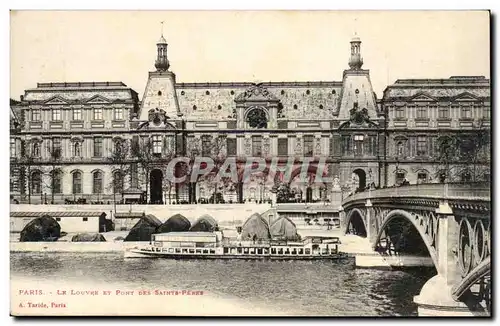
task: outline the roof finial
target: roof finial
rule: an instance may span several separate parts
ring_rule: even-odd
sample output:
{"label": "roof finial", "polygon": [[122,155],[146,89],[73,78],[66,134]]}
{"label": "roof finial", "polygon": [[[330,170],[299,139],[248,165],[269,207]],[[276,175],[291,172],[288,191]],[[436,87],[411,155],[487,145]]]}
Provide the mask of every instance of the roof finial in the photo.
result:
{"label": "roof finial", "polygon": [[161,21],[161,35],[163,38],[163,27],[164,21]]}

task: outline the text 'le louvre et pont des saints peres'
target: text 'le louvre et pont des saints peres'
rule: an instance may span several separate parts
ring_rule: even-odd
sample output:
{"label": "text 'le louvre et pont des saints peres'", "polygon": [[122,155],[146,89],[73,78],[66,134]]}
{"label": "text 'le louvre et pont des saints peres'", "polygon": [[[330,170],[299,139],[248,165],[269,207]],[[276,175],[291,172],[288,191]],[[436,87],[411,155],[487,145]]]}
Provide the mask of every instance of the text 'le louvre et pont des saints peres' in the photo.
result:
{"label": "text 'le louvre et pont des saints peres'", "polygon": [[[110,295],[124,296],[129,295],[169,295],[173,296],[182,295],[192,296],[201,295],[205,295],[204,291],[198,290],[165,290],[161,289],[147,290],[76,290],[73,289],[69,290],[56,290],[54,294],[59,295],[84,296]],[[19,290],[20,295],[50,295],[53,293],[42,290]]]}

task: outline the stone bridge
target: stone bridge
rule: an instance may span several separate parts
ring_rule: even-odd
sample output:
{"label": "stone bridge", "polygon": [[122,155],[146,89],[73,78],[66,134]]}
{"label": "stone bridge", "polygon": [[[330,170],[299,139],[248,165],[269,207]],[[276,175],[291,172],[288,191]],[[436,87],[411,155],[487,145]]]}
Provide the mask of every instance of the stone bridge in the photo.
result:
{"label": "stone bridge", "polygon": [[413,298],[418,307],[419,316],[442,315],[453,316],[490,315],[491,303],[490,263],[491,231],[490,183],[462,183],[460,184],[424,184],[369,190],[351,195],[343,200],[340,210],[341,226],[345,233],[355,234],[368,238],[374,251],[382,256],[394,256],[405,254],[430,256],[438,273],[424,285],[419,295]]}

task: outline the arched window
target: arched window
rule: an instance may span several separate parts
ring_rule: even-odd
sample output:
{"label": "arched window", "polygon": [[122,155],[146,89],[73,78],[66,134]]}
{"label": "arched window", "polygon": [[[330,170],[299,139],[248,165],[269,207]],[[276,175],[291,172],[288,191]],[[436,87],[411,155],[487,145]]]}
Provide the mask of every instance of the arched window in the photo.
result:
{"label": "arched window", "polygon": [[417,184],[427,183],[428,181],[428,175],[427,171],[418,171],[417,176]]}
{"label": "arched window", "polygon": [[122,193],[123,191],[124,185],[124,181],[123,174],[120,172],[122,171],[115,171],[113,174],[114,192],[115,193]]}
{"label": "arched window", "polygon": [[38,142],[34,142],[36,143],[33,143],[33,157],[40,157],[40,144]]}
{"label": "arched window", "polygon": [[41,192],[41,172],[39,171],[35,171],[32,173],[31,180],[31,185],[32,193],[35,194],[40,194]]}
{"label": "arched window", "polygon": [[54,170],[53,172],[52,170],[52,185],[51,183],[52,188],[52,192],[55,194],[61,194],[62,192],[62,171],[58,170]]}
{"label": "arched window", "polygon": [[267,116],[264,110],[259,108],[255,108],[248,112],[246,119],[247,124],[248,123],[249,128],[267,128],[268,122]]}
{"label": "arched window", "polygon": [[93,173],[93,193],[97,194],[101,194],[103,189],[103,177],[102,172],[98,171],[97,171]]}
{"label": "arched window", "polygon": [[72,178],[72,193],[75,194],[81,194],[82,192],[82,173],[78,171],[77,171],[73,173]]}
{"label": "arched window", "polygon": [[79,142],[75,142],[73,146],[74,148],[74,152],[73,150],[74,156],[75,157],[79,157],[83,156],[81,154],[81,143]]}
{"label": "arched window", "polygon": [[399,157],[403,157],[404,155],[404,146],[402,141],[399,141],[397,144],[397,156]]}

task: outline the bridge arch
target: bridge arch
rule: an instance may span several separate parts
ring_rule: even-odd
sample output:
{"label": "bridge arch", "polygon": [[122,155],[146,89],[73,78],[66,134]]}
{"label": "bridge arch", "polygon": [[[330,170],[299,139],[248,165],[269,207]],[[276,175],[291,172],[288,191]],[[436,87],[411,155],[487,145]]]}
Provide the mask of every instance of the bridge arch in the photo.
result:
{"label": "bridge arch", "polygon": [[350,225],[353,224],[353,227],[358,229],[358,235],[366,237],[367,233],[367,227],[365,221],[365,214],[360,210],[356,208],[354,208],[348,214],[346,219],[346,223],[345,227],[344,234],[348,234]]}
{"label": "bridge arch", "polygon": [[376,238],[373,245],[373,249],[375,250],[381,239],[382,235],[391,222],[398,218],[403,218],[411,223],[411,224],[418,233],[421,239],[425,245],[437,271],[438,269],[438,264],[437,253],[435,249],[431,246],[430,240],[425,234],[423,229],[419,227],[415,218],[409,212],[402,210],[397,209],[389,212],[385,218],[383,218],[383,222],[379,230]]}

